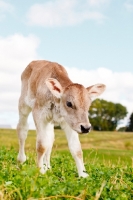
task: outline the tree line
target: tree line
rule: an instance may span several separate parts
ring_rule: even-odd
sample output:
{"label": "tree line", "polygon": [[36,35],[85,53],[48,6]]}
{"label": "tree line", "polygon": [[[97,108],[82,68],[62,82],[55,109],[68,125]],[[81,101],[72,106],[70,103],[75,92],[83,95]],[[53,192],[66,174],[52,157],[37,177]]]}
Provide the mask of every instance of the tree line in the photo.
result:
{"label": "tree line", "polygon": [[[93,101],[89,110],[89,118],[91,125],[92,123],[93,130],[104,131],[112,131],[116,130],[117,127],[121,120],[125,118],[128,112],[127,113],[127,108],[119,103],[115,103],[111,102],[101,99],[97,99]],[[125,130],[123,131],[128,131],[133,132],[133,113],[132,113],[129,119],[129,122],[126,127],[122,128]]]}

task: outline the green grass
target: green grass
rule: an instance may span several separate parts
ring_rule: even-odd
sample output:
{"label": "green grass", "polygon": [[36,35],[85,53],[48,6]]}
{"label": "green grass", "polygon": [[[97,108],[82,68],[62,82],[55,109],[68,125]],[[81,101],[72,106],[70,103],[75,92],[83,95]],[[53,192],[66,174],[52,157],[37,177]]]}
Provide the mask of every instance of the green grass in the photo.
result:
{"label": "green grass", "polygon": [[88,135],[80,136],[81,143],[83,148],[85,165],[88,173],[89,173],[89,177],[85,178],[78,178],[76,167],[68,149],[65,137],[61,130],[56,130],[56,138],[51,158],[52,169],[42,176],[36,166],[35,140],[36,136],[35,131],[30,131],[26,144],[26,150],[28,158],[26,162],[22,165],[17,163],[16,159],[18,151],[18,142],[15,130],[8,130],[0,129],[0,136],[1,145],[0,150],[0,200],[14,200],[25,199],[31,200],[56,199],[63,200],[67,199],[88,200],[128,200],[133,199],[133,147],[132,143],[133,139],[133,133],[102,132],[93,132]]}
{"label": "green grass", "polygon": [[[80,135],[80,139],[82,146],[83,149],[108,149],[129,150],[133,150],[133,133],[117,132],[100,132],[92,131],[91,133],[84,135]],[[4,146],[9,147],[13,146],[16,149],[18,149],[18,141],[17,137],[16,130],[11,129],[0,129],[0,140]],[[63,131],[59,129],[55,129],[55,137],[54,148],[57,149],[68,149],[67,142],[65,135]],[[36,133],[34,130],[30,130],[26,141],[26,149],[33,149],[35,150]]]}

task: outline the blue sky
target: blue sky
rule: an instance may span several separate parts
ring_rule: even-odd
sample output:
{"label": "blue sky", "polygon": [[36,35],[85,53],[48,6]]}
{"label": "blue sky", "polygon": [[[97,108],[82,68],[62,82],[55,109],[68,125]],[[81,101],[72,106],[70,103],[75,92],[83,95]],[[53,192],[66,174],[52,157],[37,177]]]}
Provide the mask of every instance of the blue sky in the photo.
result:
{"label": "blue sky", "polygon": [[57,62],[66,67],[72,80],[79,82],[86,86],[96,83],[99,81],[105,83],[107,86],[107,90],[102,98],[112,101],[121,103],[128,108],[129,113],[133,111],[132,107],[133,97],[132,91],[133,85],[133,0],[66,0],[68,1],[62,0],[37,0],[39,1],[31,0],[25,1],[13,0],[0,0],[0,54],[1,58],[0,69],[0,93],[0,124],[10,124],[14,127],[17,122],[17,103],[20,92],[20,74],[29,62],[35,59],[44,59]]}

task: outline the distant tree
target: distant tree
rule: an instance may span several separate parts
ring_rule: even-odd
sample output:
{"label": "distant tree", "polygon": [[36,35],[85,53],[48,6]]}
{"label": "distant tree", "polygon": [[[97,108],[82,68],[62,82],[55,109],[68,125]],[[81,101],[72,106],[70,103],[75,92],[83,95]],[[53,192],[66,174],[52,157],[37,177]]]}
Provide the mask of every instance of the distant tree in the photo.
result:
{"label": "distant tree", "polygon": [[125,132],[126,131],[126,127],[124,126],[125,127],[121,127],[116,130],[119,132]]}
{"label": "distant tree", "polygon": [[118,103],[109,102],[105,100],[101,99],[97,99],[93,101],[91,106],[89,110],[89,116],[90,122],[92,125],[94,130],[108,130],[112,131],[116,129],[117,126],[119,121],[124,118],[127,114],[127,108],[122,105]]}
{"label": "distant tree", "polygon": [[126,131],[129,132],[133,132],[133,112],[130,116],[128,125],[127,126]]}

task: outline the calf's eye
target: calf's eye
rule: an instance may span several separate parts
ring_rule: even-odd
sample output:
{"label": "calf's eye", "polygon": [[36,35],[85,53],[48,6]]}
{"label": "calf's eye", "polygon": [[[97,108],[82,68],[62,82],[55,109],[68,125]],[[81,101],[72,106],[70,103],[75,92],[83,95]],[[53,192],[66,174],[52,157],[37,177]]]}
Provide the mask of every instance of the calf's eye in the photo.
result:
{"label": "calf's eye", "polygon": [[71,108],[72,108],[72,103],[68,101],[67,100],[66,105]]}

